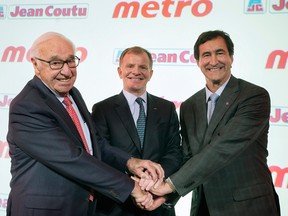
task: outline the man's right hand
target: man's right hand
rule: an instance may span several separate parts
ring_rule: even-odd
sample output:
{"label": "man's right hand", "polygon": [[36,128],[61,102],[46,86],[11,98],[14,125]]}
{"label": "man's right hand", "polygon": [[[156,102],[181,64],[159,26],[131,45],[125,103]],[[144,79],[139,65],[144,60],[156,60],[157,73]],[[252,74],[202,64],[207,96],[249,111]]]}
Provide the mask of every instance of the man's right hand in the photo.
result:
{"label": "man's right hand", "polygon": [[153,204],[153,196],[148,192],[141,190],[140,186],[139,186],[138,182],[135,182],[135,185],[133,191],[132,190],[131,195],[134,199],[135,203],[139,208],[144,209],[149,209]]}
{"label": "man's right hand", "polygon": [[127,166],[130,172],[139,177],[140,178],[152,179],[156,182],[158,181],[162,181],[164,178],[164,171],[160,164],[153,162],[149,160],[143,160],[135,158],[130,158],[127,162]]}

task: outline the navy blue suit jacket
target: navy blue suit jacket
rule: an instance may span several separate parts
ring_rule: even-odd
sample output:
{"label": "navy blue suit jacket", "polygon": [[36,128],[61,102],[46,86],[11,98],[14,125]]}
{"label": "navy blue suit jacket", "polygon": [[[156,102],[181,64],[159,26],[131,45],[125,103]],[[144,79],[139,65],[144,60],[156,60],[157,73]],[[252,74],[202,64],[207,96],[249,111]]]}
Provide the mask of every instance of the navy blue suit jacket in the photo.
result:
{"label": "navy blue suit jacket", "polygon": [[[122,91],[120,94],[113,96],[95,104],[92,109],[92,117],[96,125],[99,134],[110,141],[111,145],[119,148],[129,153],[138,158],[148,159],[158,163],[163,167],[166,176],[168,176],[175,172],[180,166],[183,160],[182,151],[180,144],[179,123],[177,114],[173,103],[164,99],[155,96],[148,93],[147,96],[147,109],[146,126],[143,150],[140,146],[140,142],[135,124],[127,101]],[[132,204],[126,204],[120,208],[125,209],[120,213],[113,212],[112,207],[117,208],[106,200],[102,203],[106,206],[110,213],[109,215],[144,215],[143,211],[141,212],[137,209],[133,209]],[[159,215],[173,215],[173,213],[165,211],[165,213],[161,212],[161,210],[157,210]],[[172,208],[171,211],[175,212]]]}
{"label": "navy blue suit jacket", "polygon": [[[123,174],[126,168],[126,164],[130,155],[109,146],[104,139],[97,136],[91,117],[81,96],[78,90],[74,87],[70,92],[80,111],[82,116],[89,128],[93,146],[94,156],[89,155],[85,150],[83,144],[75,126],[64,107],[50,90],[44,85],[40,79],[35,76],[13,100],[10,105],[9,122],[9,128],[7,136],[7,140],[9,144],[11,161],[11,191],[9,197],[7,211],[7,215],[16,216],[36,215],[38,216],[47,215],[51,216],[58,215],[80,216],[87,215],[89,201],[88,200],[91,189],[95,191],[95,197],[99,192],[110,198],[120,202],[124,202],[132,191],[134,183],[127,175]],[[120,170],[119,171],[106,164],[112,165]]]}

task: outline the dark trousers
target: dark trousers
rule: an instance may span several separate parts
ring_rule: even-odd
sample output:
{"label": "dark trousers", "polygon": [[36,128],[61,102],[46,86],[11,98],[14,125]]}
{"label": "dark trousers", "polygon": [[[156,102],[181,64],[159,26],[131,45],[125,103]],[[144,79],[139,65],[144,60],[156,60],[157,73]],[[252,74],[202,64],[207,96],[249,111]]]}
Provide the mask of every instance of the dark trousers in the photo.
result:
{"label": "dark trousers", "polygon": [[210,216],[208,208],[206,201],[205,195],[203,191],[203,187],[202,189],[201,198],[200,205],[199,209],[198,216]]}

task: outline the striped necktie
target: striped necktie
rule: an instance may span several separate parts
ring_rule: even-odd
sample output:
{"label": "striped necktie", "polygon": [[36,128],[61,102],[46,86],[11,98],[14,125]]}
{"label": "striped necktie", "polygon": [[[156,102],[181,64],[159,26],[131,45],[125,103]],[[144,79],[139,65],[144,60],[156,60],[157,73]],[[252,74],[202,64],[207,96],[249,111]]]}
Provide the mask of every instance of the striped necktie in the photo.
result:
{"label": "striped necktie", "polygon": [[[67,111],[72,120],[75,125],[82,140],[86,151],[90,154],[90,151],[84,134],[83,130],[81,126],[81,124],[76,112],[71,103],[70,99],[66,96],[65,95],[63,102],[65,104],[66,108]],[[92,201],[94,200],[94,193],[92,189],[89,198],[89,200]]]}

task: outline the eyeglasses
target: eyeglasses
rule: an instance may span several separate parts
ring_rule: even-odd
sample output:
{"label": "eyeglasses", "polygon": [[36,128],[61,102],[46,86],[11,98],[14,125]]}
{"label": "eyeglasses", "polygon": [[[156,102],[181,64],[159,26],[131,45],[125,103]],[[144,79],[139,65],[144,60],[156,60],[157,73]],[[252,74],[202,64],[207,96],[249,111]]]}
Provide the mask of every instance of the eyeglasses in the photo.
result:
{"label": "eyeglasses", "polygon": [[57,70],[62,69],[65,63],[67,63],[68,67],[71,68],[76,68],[79,64],[80,60],[81,59],[76,56],[73,57],[66,60],[67,61],[57,60],[48,61],[35,57],[35,59],[36,59],[49,64],[50,68],[53,70]]}

